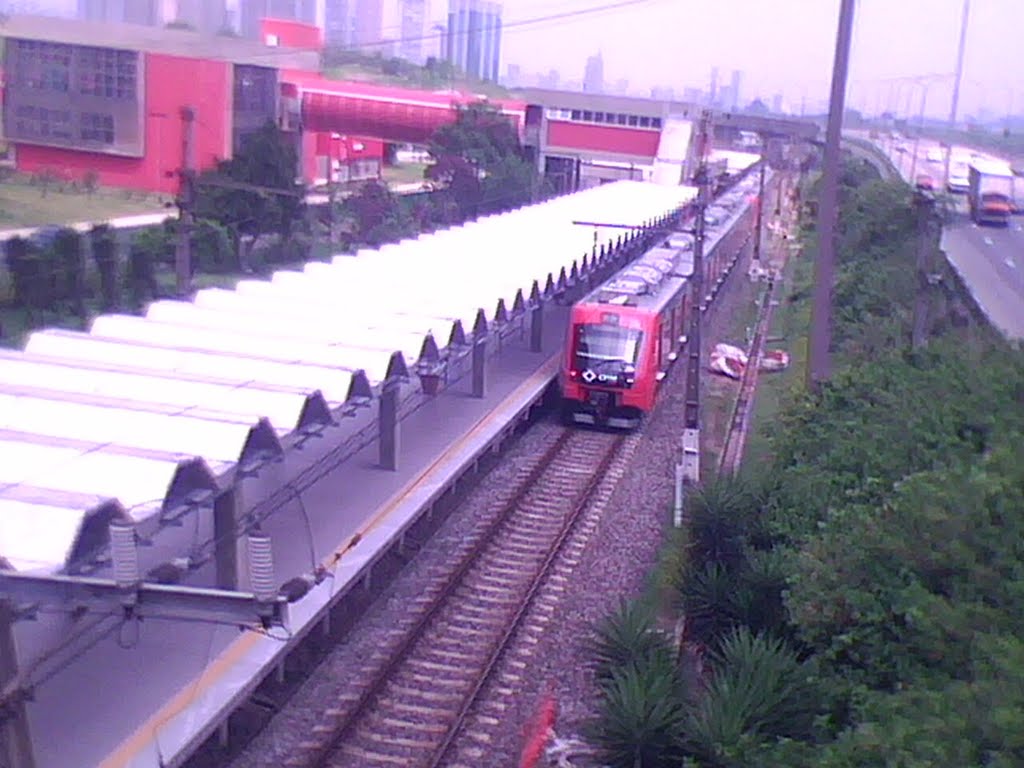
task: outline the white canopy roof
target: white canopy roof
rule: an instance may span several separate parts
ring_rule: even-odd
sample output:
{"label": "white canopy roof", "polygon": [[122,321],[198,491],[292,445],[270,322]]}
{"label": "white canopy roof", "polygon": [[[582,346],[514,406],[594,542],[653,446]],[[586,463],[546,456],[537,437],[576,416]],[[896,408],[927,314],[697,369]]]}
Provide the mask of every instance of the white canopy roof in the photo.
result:
{"label": "white canopy roof", "polygon": [[270,280],[243,280],[235,290],[200,290],[192,302],[156,301],[143,316],[108,315],[97,318],[88,333],[51,329],[32,333],[23,352],[0,352],[0,555],[14,568],[61,570],[94,510],[114,499],[138,521],[159,511],[182,465],[199,462],[211,476],[228,471],[240,459],[255,429],[272,443],[298,427],[312,400],[319,399],[322,411],[341,406],[352,394],[357,380],[372,385],[385,381],[397,352],[408,365],[419,358],[429,335],[440,349],[472,330],[479,312],[494,321],[500,300],[510,311],[518,294],[528,297],[535,282],[541,287],[597,250],[690,202],[696,190],[632,181],[620,181],[441,231],[276,274]]}

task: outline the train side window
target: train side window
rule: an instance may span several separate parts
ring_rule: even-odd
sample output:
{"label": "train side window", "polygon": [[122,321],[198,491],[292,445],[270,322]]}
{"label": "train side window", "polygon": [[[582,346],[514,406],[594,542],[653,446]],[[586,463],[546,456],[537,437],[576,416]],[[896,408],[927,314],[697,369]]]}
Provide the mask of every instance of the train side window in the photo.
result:
{"label": "train side window", "polygon": [[664,371],[668,369],[670,363],[674,358],[675,344],[673,339],[671,319],[667,316],[663,318],[661,329],[661,353],[660,370]]}

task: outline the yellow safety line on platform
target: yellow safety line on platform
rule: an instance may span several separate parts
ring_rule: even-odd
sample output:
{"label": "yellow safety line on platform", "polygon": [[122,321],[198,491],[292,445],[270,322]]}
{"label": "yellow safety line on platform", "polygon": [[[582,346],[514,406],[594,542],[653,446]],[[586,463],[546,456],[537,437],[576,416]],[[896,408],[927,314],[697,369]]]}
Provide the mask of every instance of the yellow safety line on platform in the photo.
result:
{"label": "yellow safety line on platform", "polygon": [[[197,678],[190,682],[159,710],[129,736],[100,764],[100,768],[122,768],[128,765],[144,748],[158,737],[158,731],[163,725],[179,715],[207,689],[222,678],[254,645],[264,635],[249,629],[226,648]],[[353,536],[364,537],[399,507],[403,499],[427,482],[438,467],[447,462],[469,442],[477,436],[505,406],[542,380],[551,378],[556,373],[559,355],[554,355],[546,361],[496,407],[480,418],[470,430],[446,449],[438,458],[390,498]],[[334,567],[346,553],[351,537],[333,552],[323,563],[327,566]]]}

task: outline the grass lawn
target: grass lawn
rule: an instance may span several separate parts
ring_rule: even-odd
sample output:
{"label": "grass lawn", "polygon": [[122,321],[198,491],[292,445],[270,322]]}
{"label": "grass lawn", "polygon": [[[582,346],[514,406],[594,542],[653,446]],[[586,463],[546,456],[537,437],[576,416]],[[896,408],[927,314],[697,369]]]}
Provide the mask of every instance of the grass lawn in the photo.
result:
{"label": "grass lawn", "polygon": [[782,286],[776,286],[775,296],[777,301],[765,345],[766,349],[784,349],[790,354],[790,366],[782,372],[760,373],[750,429],[742,463],[749,467],[757,466],[770,458],[773,425],[779,413],[793,392],[802,390],[805,384],[808,350],[814,258],[814,247],[806,247],[804,251],[790,257],[785,267]]}
{"label": "grass lawn", "polygon": [[329,68],[325,74],[331,79],[355,81],[403,88],[432,90],[449,89],[465,91],[493,98],[509,97],[509,90],[495,83],[460,76],[448,81],[432,84],[425,79],[421,80],[400,74],[387,74],[377,68],[359,63],[349,63]]}
{"label": "grass lawn", "polygon": [[407,163],[398,165],[385,167],[382,172],[383,180],[390,185],[393,184],[401,184],[422,183],[424,180],[424,173],[428,165],[420,163]]}
{"label": "grass lawn", "polygon": [[51,224],[68,224],[91,221],[102,221],[124,216],[161,212],[165,210],[162,200],[158,197],[118,190],[98,190],[90,194],[81,191],[61,190],[54,184],[44,194],[42,188],[32,184],[24,177],[11,177],[0,182],[0,229],[13,229]]}
{"label": "grass lawn", "polygon": [[[717,471],[719,460],[739,390],[740,382],[705,370],[702,374],[701,413],[701,472],[704,477],[712,477]],[[747,350],[756,322],[759,301],[765,288],[765,283],[752,283],[746,274],[737,274],[729,279],[738,281],[731,289],[733,294],[727,299],[718,316],[703,333],[712,334],[705,339],[705,365],[709,360],[710,351],[719,343],[727,343]]]}

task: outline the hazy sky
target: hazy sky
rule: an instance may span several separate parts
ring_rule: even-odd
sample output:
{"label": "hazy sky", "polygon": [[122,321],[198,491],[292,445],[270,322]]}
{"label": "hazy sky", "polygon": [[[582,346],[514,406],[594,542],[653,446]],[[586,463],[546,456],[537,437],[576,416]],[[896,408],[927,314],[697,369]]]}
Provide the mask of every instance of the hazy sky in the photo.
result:
{"label": "hazy sky", "polygon": [[[827,97],[836,32],[839,0],[647,0],[635,6],[517,27],[515,22],[613,4],[616,0],[504,0],[505,35],[503,41],[502,72],[511,62],[527,73],[559,69],[563,81],[581,80],[586,57],[599,51],[603,54],[606,80],[629,79],[631,88],[707,86],[712,65],[720,68],[720,83],[735,69],[743,70],[742,99],[782,92],[788,105],[796,110],[806,95],[809,107]],[[962,0],[858,0],[848,104],[871,111],[898,106],[898,112],[919,112],[921,87],[881,81],[923,75],[948,75],[928,88],[928,113],[937,116],[948,116]],[[960,115],[969,114],[984,106],[1001,116],[1012,103],[1013,111],[1024,114],[1024,0],[972,0]],[[30,0],[26,4],[72,8],[75,0]],[[447,0],[429,0],[432,17],[439,18],[446,12]]]}
{"label": "hazy sky", "polygon": [[[557,68],[564,79],[581,79],[585,58],[599,50],[603,53],[606,81],[628,78],[632,86],[707,86],[711,65],[719,65],[720,80],[734,69],[743,70],[743,98],[782,92],[791,106],[797,107],[805,91],[810,101],[827,97],[837,27],[839,0],[651,0],[640,5],[532,26],[508,29],[504,41],[504,63],[518,63],[526,72]],[[849,101],[871,110],[897,97],[904,112],[911,86],[904,84],[898,97],[894,87],[880,79],[953,72],[963,0],[857,0]],[[999,114],[1005,113],[1012,91],[1014,111],[1024,111],[1024,0],[972,0],[960,114],[972,112],[984,103]],[[610,4],[610,0],[504,0],[506,23],[566,11]],[[928,113],[948,114],[951,90],[951,78],[928,87]],[[921,88],[914,88],[913,113],[918,113]]]}

